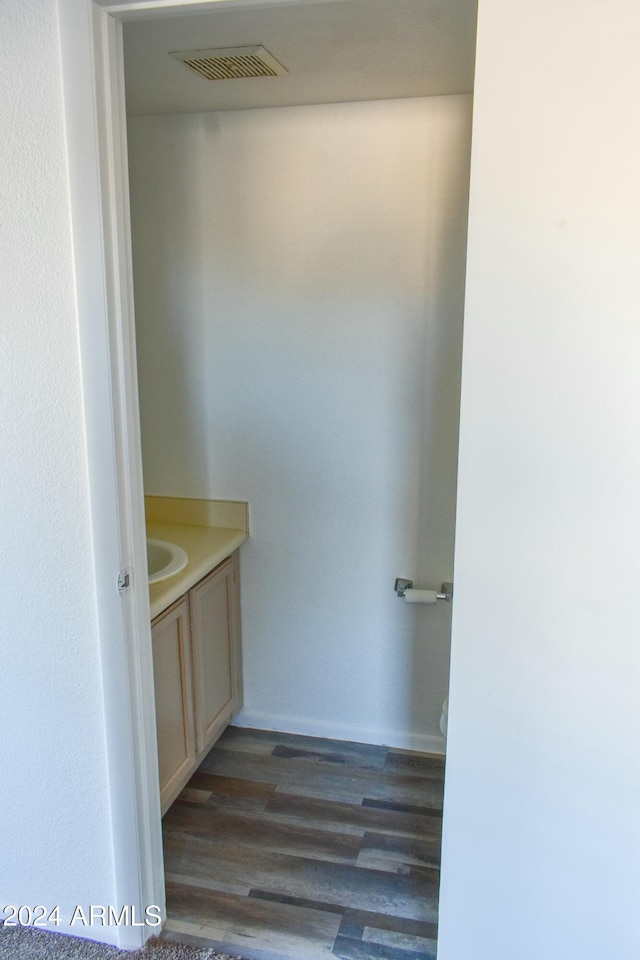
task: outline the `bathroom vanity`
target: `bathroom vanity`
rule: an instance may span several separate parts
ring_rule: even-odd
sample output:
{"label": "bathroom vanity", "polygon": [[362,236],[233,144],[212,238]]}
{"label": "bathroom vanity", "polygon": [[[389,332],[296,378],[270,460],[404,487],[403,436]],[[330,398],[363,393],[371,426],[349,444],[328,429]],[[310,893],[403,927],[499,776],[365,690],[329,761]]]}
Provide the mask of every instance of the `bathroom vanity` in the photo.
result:
{"label": "bathroom vanity", "polygon": [[242,706],[242,654],[241,649],[238,548],[248,537],[247,505],[216,501],[183,500],[176,498],[146,498],[147,536],[177,544],[187,553],[188,563],[178,574],[150,586],[153,656],[161,804],[163,815],[224,729]]}

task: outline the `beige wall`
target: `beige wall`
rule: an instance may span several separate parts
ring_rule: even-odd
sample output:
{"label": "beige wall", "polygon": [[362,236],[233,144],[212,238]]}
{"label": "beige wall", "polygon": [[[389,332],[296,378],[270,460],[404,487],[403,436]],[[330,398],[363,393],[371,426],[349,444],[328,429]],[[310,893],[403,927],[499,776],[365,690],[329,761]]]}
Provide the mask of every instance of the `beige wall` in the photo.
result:
{"label": "beige wall", "polygon": [[640,607],[638,603],[640,512],[640,446],[638,438],[640,331],[640,190],[640,7],[635,0],[540,0],[480,0],[465,322],[456,571],[439,952],[439,960],[558,960],[640,956],[638,797],[640,793]]}
{"label": "beige wall", "polygon": [[437,586],[452,573],[459,378],[471,108],[469,96],[132,119],[130,133],[134,255],[145,482],[148,494],[249,499],[252,537],[242,552],[246,708],[239,723],[436,750],[443,747],[437,723],[448,680],[450,609],[408,607],[392,593],[395,576],[410,576],[420,585]]}
{"label": "beige wall", "polygon": [[2,130],[0,192],[0,320],[2,347],[0,510],[1,679],[2,787],[0,794],[0,904],[59,906],[62,929],[77,903],[108,903],[113,895],[113,871],[92,554],[88,511],[87,472],[66,168],[57,9],[54,0],[3,0],[0,11],[0,126]]}

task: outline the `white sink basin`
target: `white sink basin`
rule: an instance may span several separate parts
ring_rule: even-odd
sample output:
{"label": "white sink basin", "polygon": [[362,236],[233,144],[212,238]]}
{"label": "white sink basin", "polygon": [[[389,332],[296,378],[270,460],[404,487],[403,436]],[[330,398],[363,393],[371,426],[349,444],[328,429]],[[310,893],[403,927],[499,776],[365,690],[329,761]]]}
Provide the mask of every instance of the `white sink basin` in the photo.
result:
{"label": "white sink basin", "polygon": [[165,541],[147,538],[147,550],[149,583],[156,583],[172,577],[183,569],[187,565],[188,557],[185,551],[178,545]]}

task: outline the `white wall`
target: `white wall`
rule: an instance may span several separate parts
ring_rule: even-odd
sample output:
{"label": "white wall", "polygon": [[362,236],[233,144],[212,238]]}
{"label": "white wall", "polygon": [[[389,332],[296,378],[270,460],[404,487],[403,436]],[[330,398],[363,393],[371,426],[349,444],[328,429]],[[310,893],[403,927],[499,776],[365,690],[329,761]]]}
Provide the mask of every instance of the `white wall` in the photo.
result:
{"label": "white wall", "polygon": [[0,7],[0,168],[0,324],[2,344],[0,511],[0,608],[2,612],[0,723],[2,734],[2,789],[0,793],[0,904],[59,906],[63,925],[75,904],[113,902],[113,877],[99,662],[86,477],[86,461],[72,265],[56,7],[54,0],[4,0]]}
{"label": "white wall", "polygon": [[640,607],[638,603],[640,520],[640,112],[640,6],[636,0],[480,0],[464,355],[455,600],[440,930],[439,960],[558,960],[639,957],[640,847]]}
{"label": "white wall", "polygon": [[246,706],[239,723],[430,749],[442,747],[437,723],[448,680],[450,610],[408,607],[392,593],[396,575],[437,587],[452,571],[461,327],[471,105],[469,96],[131,120],[130,133],[133,227],[145,487],[152,494],[249,499],[251,506],[251,538],[242,555]]}

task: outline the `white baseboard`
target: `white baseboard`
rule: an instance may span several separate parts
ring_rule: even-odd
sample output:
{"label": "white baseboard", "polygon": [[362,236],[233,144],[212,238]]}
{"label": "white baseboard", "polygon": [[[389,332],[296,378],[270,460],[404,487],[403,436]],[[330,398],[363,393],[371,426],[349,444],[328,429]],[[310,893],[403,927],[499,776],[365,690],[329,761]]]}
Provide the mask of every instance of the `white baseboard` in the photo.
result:
{"label": "white baseboard", "polygon": [[245,708],[234,719],[233,726],[276,731],[300,735],[387,746],[392,748],[444,755],[446,751],[446,739],[439,733],[428,734],[346,724],[333,721],[320,721],[299,717],[261,713]]}

